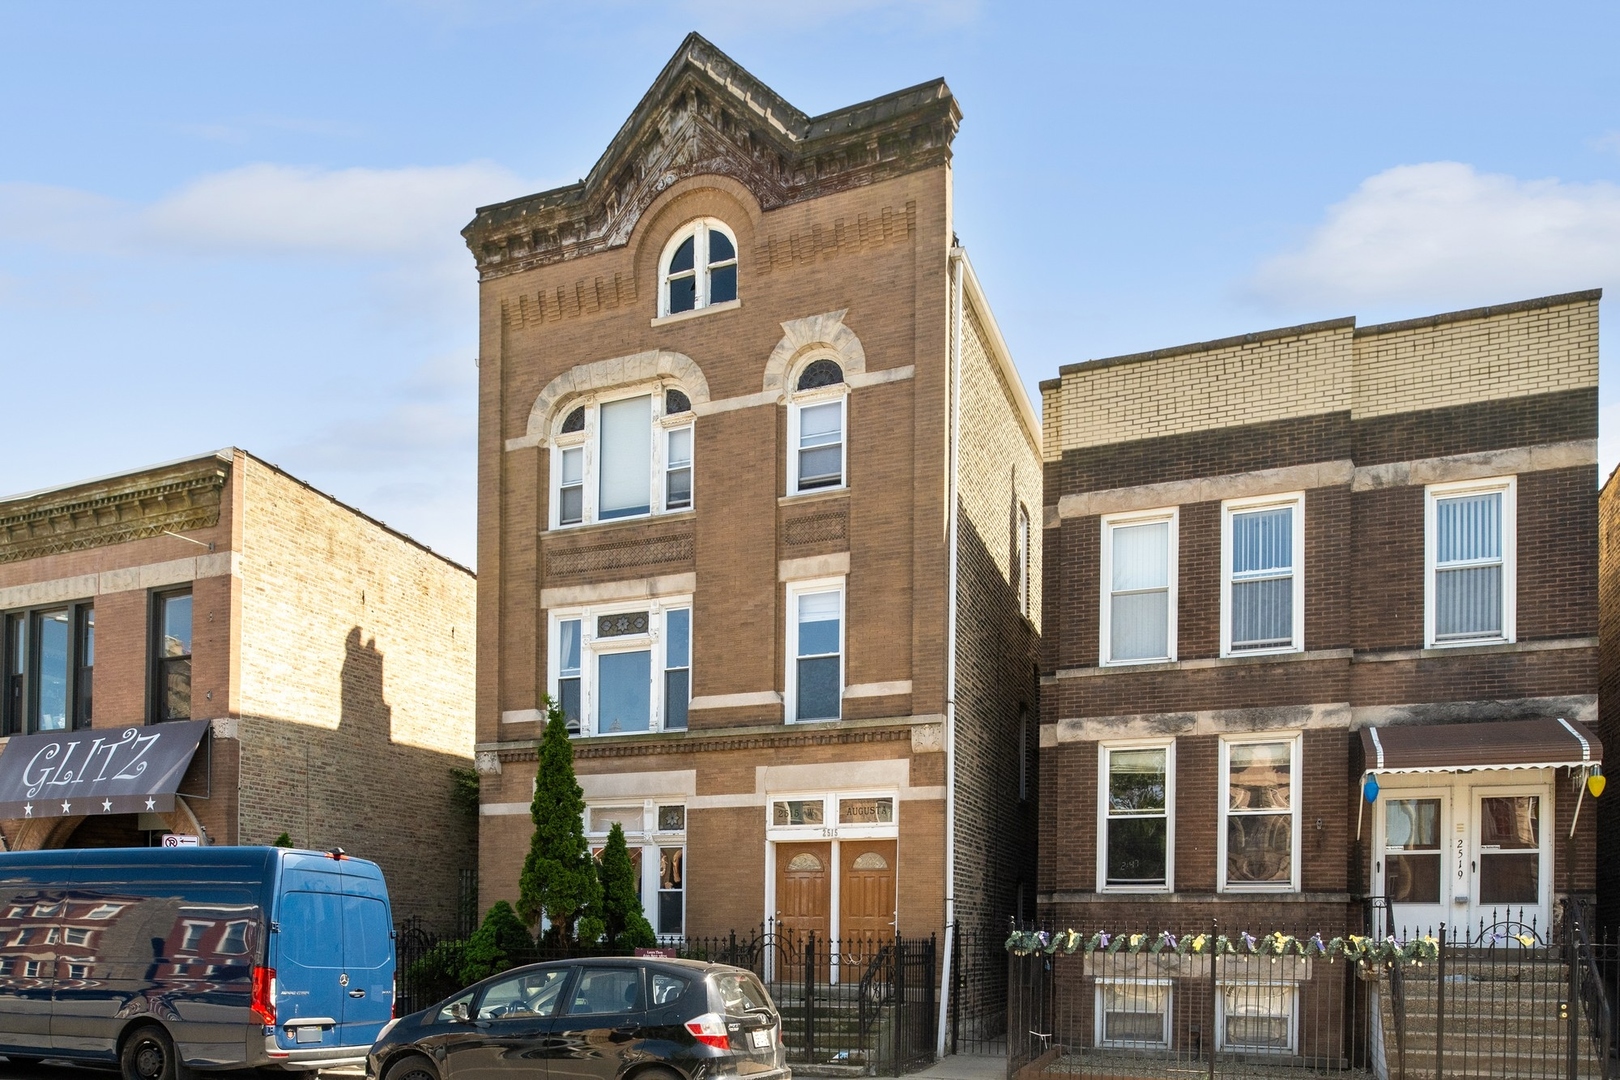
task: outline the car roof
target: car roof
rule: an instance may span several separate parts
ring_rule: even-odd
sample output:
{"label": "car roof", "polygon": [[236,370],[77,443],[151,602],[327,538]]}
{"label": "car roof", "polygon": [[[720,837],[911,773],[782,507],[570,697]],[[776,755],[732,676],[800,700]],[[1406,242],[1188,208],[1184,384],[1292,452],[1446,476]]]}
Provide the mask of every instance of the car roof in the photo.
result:
{"label": "car roof", "polygon": [[607,966],[621,966],[627,962],[650,967],[680,970],[705,974],[716,971],[733,971],[748,972],[748,969],[726,964],[682,958],[642,956],[606,956],[542,961],[532,966],[554,967],[564,965],[575,965],[588,967]]}

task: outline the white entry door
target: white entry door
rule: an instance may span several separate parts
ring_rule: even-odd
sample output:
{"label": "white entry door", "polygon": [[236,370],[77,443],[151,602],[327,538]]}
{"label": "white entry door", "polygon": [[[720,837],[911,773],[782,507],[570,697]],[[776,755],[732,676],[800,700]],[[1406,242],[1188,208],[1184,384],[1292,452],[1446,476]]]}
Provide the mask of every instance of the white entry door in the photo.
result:
{"label": "white entry door", "polygon": [[[1450,842],[1452,792],[1450,787],[1433,788],[1390,788],[1377,805],[1375,873],[1379,879],[1378,891],[1388,899],[1396,936],[1407,939],[1436,932],[1441,922],[1448,921],[1454,882]],[[1381,936],[1387,929],[1379,925],[1374,931]]]}
{"label": "white entry door", "polygon": [[1550,786],[1538,785],[1474,787],[1471,792],[1471,827],[1469,925],[1471,934],[1498,924],[1533,924],[1545,938],[1549,922],[1552,867],[1553,804]]}

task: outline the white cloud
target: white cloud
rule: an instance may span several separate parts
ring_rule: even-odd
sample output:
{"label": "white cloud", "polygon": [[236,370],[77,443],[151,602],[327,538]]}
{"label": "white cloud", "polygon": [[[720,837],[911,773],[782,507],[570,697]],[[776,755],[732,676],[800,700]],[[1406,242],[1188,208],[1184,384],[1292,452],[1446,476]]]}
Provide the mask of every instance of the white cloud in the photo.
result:
{"label": "white cloud", "polygon": [[408,255],[459,243],[458,230],[470,220],[476,207],[532,190],[508,170],[484,161],[460,165],[390,169],[353,168],[333,171],[260,163],[202,177],[139,213],[139,232],[151,242],[217,252],[306,252],[369,256]]}
{"label": "white cloud", "polygon": [[1608,132],[1589,141],[1592,149],[1620,154],[1620,130]]}
{"label": "white cloud", "polygon": [[1476,305],[1611,284],[1620,278],[1620,185],[1605,182],[1567,183],[1555,179],[1523,180],[1508,175],[1483,173],[1455,161],[1399,166],[1366,179],[1348,198],[1328,209],[1326,219],[1297,251],[1276,255],[1263,262],[1249,283],[1249,291],[1264,301],[1289,307],[1334,305],[1353,310],[1357,305],[1387,303]]}
{"label": "white cloud", "polygon": [[458,165],[329,170],[273,164],[255,164],[202,176],[159,200],[143,205],[74,189],[22,183],[0,184],[0,238],[50,246],[131,252],[170,251],[244,257],[293,254],[371,258],[418,258],[428,253],[467,259],[458,232],[473,217],[475,207],[535,191],[538,186],[491,162],[472,162]]}

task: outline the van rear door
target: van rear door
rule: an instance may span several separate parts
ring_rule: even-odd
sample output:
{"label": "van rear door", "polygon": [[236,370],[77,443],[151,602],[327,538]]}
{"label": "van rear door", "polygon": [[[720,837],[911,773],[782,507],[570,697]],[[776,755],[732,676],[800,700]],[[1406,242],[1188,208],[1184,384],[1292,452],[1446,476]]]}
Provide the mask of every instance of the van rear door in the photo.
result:
{"label": "van rear door", "polygon": [[342,864],[344,871],[343,922],[343,967],[345,995],[339,1037],[343,1046],[370,1046],[392,1016],[394,985],[393,933],[386,889],[379,869],[373,864],[346,859]]}
{"label": "van rear door", "polygon": [[276,973],[276,1041],[281,1050],[341,1046],[338,1030],[347,998],[344,984],[344,903],[342,863],[317,856],[289,853],[284,859],[277,905],[274,966]]}

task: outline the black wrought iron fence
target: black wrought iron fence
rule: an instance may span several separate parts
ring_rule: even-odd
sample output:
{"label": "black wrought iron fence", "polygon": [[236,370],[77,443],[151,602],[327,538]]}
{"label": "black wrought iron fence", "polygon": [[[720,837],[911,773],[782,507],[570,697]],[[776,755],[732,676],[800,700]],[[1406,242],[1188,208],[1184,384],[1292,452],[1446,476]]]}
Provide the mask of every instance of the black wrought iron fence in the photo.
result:
{"label": "black wrought iron fence", "polygon": [[1007,925],[977,927],[957,923],[951,936],[951,976],[947,1050],[953,1054],[1004,1054],[1007,1048],[1008,972],[1006,953]]}
{"label": "black wrought iron fence", "polygon": [[1019,939],[1019,951],[1009,952],[1008,1076],[1027,1080],[1039,1073],[1097,1077],[1366,1077],[1381,1080],[1435,1080],[1454,1077],[1550,1080],[1617,1080],[1611,993],[1620,966],[1620,950],[1593,932],[1585,908],[1568,903],[1551,929],[1521,912],[1505,912],[1464,927],[1399,927],[1375,904],[1366,915],[1371,932],[1324,937],[1316,934],[1222,935],[1217,926],[1190,942],[1159,930],[1139,934],[1074,936],[1051,931]]}
{"label": "black wrought iron fence", "polygon": [[[783,1040],[792,1063],[851,1066],[873,1074],[898,1075],[933,1062],[937,1029],[938,943],[935,935],[922,938],[859,936],[835,941],[813,933],[799,934],[767,926],[748,932],[705,937],[662,938],[659,944],[680,957],[729,964],[750,969],[766,984],[781,1015]],[[401,1016],[450,997],[465,985],[441,962],[465,944],[460,939],[440,939],[422,929],[418,921],[408,920],[397,929],[397,994]],[[625,955],[630,951],[595,946],[533,944],[508,951],[501,967],[584,956]]]}

